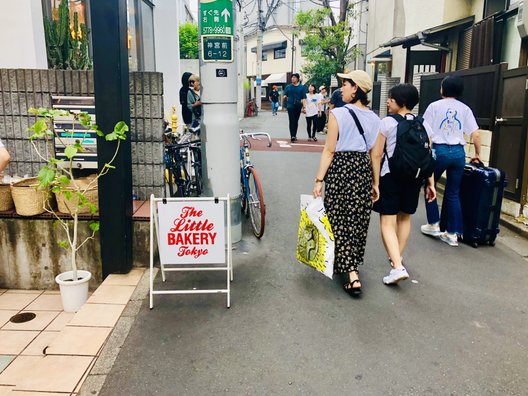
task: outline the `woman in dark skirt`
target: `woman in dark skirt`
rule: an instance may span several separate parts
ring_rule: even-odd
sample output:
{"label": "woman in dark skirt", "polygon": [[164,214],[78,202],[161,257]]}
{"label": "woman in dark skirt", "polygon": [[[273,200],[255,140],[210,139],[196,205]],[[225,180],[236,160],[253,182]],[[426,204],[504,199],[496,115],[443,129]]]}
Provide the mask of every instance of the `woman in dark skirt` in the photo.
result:
{"label": "woman in dark skirt", "polygon": [[372,88],[372,81],[365,71],[356,70],[346,74],[337,74],[342,80],[342,98],[348,105],[330,110],[328,126],[328,133],[313,191],[314,197],[322,196],[323,182],[325,183],[325,192],[324,203],[335,238],[334,273],[348,275],[344,287],[345,291],[352,296],[361,295],[361,284],[359,279],[358,266],[363,264],[364,255],[372,203],[378,199],[379,193],[373,186],[372,168],[370,154],[378,133],[380,120],[378,116],[368,108],[367,94]]}

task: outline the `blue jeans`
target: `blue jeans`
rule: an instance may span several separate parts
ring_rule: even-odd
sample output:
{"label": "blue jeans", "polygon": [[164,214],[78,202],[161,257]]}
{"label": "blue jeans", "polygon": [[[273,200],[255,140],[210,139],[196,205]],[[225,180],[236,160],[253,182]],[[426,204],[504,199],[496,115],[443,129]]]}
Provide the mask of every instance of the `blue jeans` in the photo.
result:
{"label": "blue jeans", "polygon": [[278,109],[279,105],[279,103],[277,102],[272,102],[272,114],[277,114]]}
{"label": "blue jeans", "polygon": [[440,222],[442,230],[446,229],[448,233],[462,233],[463,229],[461,206],[459,196],[460,186],[464,170],[465,160],[465,153],[463,145],[432,144],[436,155],[436,163],[434,175],[435,184],[444,172],[447,171],[445,189],[441,216],[442,222],[440,220],[438,205],[436,198],[431,204],[426,201],[426,208],[428,223],[433,224]]}

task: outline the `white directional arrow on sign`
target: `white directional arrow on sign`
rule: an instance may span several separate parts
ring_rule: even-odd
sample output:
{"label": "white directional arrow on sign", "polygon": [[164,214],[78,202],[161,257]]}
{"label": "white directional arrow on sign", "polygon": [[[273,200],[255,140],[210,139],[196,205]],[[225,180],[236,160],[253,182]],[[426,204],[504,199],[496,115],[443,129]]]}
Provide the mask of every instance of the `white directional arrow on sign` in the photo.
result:
{"label": "white directional arrow on sign", "polygon": [[230,13],[225,7],[221,14],[222,18],[223,16],[226,24],[228,21],[229,16],[230,18]]}

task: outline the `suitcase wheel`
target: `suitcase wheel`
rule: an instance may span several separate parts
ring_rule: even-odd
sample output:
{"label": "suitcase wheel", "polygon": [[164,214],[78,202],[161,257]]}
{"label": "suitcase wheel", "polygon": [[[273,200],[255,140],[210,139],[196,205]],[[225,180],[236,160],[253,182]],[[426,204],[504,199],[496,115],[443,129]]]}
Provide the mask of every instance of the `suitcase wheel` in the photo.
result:
{"label": "suitcase wheel", "polygon": [[489,241],[489,246],[493,247],[494,245],[495,247],[495,240],[491,241]]}
{"label": "suitcase wheel", "polygon": [[478,248],[479,245],[478,242],[472,242],[471,245],[473,248]]}

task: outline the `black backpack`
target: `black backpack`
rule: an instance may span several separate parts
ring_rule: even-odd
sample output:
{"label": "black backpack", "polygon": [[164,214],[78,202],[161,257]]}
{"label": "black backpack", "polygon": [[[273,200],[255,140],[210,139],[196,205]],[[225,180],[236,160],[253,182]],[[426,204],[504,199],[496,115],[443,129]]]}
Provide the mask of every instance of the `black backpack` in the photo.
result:
{"label": "black backpack", "polygon": [[393,156],[389,158],[385,146],[385,155],[388,159],[388,163],[391,174],[399,179],[409,181],[422,181],[428,178],[433,174],[435,167],[435,161],[433,157],[428,135],[423,124],[423,118],[419,116],[412,119],[408,119],[399,114],[389,115],[398,122],[396,144]]}

